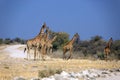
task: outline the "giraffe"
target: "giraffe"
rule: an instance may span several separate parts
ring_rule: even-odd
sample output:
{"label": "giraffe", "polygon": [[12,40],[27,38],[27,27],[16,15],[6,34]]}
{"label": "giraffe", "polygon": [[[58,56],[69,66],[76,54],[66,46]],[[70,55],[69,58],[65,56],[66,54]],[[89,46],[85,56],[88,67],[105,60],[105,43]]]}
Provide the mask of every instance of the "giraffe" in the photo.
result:
{"label": "giraffe", "polygon": [[36,57],[36,48],[35,48],[38,42],[40,43],[40,41],[43,35],[44,35],[44,31],[46,27],[46,24],[44,23],[40,30],[39,34],[34,38],[33,39],[29,39],[26,44],[27,46],[28,47],[24,49],[24,53],[27,49],[27,59],[31,58],[30,57],[30,49],[34,48],[35,49],[34,54],[34,61]]}
{"label": "giraffe", "polygon": [[104,49],[104,53],[106,61],[107,61],[108,55],[110,54],[111,50],[110,51],[111,45],[113,41],[112,37],[111,37],[106,45]]}
{"label": "giraffe", "polygon": [[37,35],[42,35],[40,36],[44,35],[44,32],[45,28],[47,28],[45,21],[41,29],[40,30],[39,34]]}
{"label": "giraffe", "polygon": [[52,49],[53,47],[52,43],[56,40],[57,36],[52,37],[54,38],[48,40],[46,44],[46,52],[49,53],[47,52],[52,53]]}
{"label": "giraffe", "polygon": [[49,27],[47,27],[44,35],[41,39],[39,43],[38,41],[37,47],[37,51],[40,47],[40,51],[39,56],[40,58],[40,52],[42,55],[42,60],[46,60],[44,59],[44,55],[46,55],[46,43],[49,39],[49,35],[50,31],[49,32]]}
{"label": "giraffe", "polygon": [[70,51],[70,54],[68,58],[67,59],[70,59],[72,55],[73,44],[78,37],[79,39],[79,34],[77,33],[75,34],[74,34],[73,38],[64,46],[63,47],[63,59],[66,59],[66,56],[65,57],[66,52]]}

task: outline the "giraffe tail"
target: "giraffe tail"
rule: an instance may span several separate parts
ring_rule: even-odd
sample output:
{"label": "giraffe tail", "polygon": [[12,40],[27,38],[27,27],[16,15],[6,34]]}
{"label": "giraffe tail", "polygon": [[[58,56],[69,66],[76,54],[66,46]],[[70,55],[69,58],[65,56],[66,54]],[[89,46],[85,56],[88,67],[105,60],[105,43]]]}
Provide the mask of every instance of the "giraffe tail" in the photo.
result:
{"label": "giraffe tail", "polygon": [[25,54],[26,49],[25,47],[24,52]]}

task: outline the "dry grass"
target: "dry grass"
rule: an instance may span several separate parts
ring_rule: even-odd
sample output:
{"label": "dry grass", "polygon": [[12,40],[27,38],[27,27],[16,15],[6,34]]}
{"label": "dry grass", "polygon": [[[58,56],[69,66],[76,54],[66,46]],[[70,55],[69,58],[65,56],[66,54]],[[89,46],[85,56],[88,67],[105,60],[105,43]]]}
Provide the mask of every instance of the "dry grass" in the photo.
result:
{"label": "dry grass", "polygon": [[107,61],[107,62],[103,60],[96,60],[92,61],[94,60],[82,59],[78,59],[64,60],[60,58],[52,58],[48,60],[44,61],[39,61],[41,60],[36,61],[23,59],[13,58],[10,57],[6,55],[3,54],[6,52],[2,52],[2,54],[0,54],[0,80],[10,80],[14,78],[15,77],[19,77],[21,76],[27,79],[28,80],[31,78],[35,77],[39,77],[40,75],[40,71],[44,73],[45,71],[49,70],[51,70],[47,72],[50,74],[56,73],[57,70],[62,70],[70,72],[72,71],[77,72],[85,69],[89,69],[93,68],[98,69],[105,69],[120,68],[120,61]]}
{"label": "dry grass", "polygon": [[5,49],[7,45],[0,45],[0,50],[1,50]]}
{"label": "dry grass", "polygon": [[55,59],[47,61],[31,61],[33,60],[28,61],[19,59],[15,61],[14,60],[14,59],[10,61],[14,61],[13,62],[9,62],[9,61],[5,63],[2,63],[0,66],[1,66],[0,69],[0,78],[6,78],[6,80],[9,80],[10,77],[10,79],[17,76],[22,76],[28,79],[32,78],[33,77],[38,77],[40,73],[38,72],[41,71],[45,71],[50,69],[53,70],[58,70],[60,69],[70,72],[72,71],[77,72],[81,70],[94,68],[97,69],[105,69],[120,68],[120,61],[116,62],[117,61],[109,61],[107,62],[99,60],[95,61],[86,60],[82,60],[74,59],[66,61],[61,59]]}

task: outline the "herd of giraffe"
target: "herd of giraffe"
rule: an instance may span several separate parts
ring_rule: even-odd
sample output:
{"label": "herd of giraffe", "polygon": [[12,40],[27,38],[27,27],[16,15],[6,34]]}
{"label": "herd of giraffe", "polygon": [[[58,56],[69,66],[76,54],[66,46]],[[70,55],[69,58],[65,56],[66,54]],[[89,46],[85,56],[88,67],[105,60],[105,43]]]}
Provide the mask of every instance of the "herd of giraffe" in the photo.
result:
{"label": "herd of giraffe", "polygon": [[33,49],[34,49],[34,60],[37,60],[35,59],[40,58],[40,54],[42,58],[42,60],[45,60],[44,57],[48,52],[52,51],[52,47],[53,47],[52,43],[54,42],[57,37],[58,36],[54,36],[52,39],[49,37],[50,31],[48,27],[47,27],[45,23],[44,23],[40,30],[39,34],[34,38],[33,39],[29,39],[26,44],[28,46],[24,49],[24,53],[27,49],[27,59],[30,59],[31,55],[31,54],[30,50]]}
{"label": "herd of giraffe", "polygon": [[[26,44],[28,46],[24,49],[24,53],[27,49],[27,59],[30,59],[32,54],[30,51],[32,49],[34,49],[34,60],[36,60],[38,58],[39,59],[41,55],[43,61],[44,60],[45,60],[44,56],[48,53],[51,53],[52,51],[53,46],[52,43],[56,40],[57,36],[55,36],[52,38],[50,38],[50,31],[48,27],[47,27],[45,22],[42,26],[38,35],[32,39],[29,39]],[[73,44],[78,38],[79,40],[79,34],[77,33],[75,34],[74,34],[73,38],[65,45],[63,47],[63,59],[68,59],[66,60],[70,59],[72,55]],[[107,58],[110,53],[110,48],[113,41],[111,37],[107,44],[105,48],[104,49],[104,53],[106,61],[107,59]],[[68,58],[66,58],[65,54],[66,54],[69,50],[70,54]]]}

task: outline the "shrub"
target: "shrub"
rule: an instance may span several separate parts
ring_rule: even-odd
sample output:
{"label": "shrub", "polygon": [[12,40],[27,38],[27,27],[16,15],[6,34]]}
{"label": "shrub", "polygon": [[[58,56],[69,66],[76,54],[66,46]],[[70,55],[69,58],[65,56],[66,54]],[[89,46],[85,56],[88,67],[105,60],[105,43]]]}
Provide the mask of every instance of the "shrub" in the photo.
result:
{"label": "shrub", "polygon": [[55,41],[53,43],[53,49],[58,50],[58,49],[62,49],[63,45],[65,45],[69,40],[69,34],[68,34],[64,32],[51,32],[51,36],[55,36],[56,34],[57,37]]}
{"label": "shrub", "polygon": [[48,69],[44,70],[38,72],[38,77],[44,78],[42,77],[48,77],[55,74],[60,74],[62,71],[62,69]]}
{"label": "shrub", "polygon": [[10,38],[6,38],[4,41],[5,44],[10,44],[11,42]]}
{"label": "shrub", "polygon": [[0,38],[0,44],[2,44],[3,43],[3,39]]}
{"label": "shrub", "polygon": [[104,59],[104,53],[100,52],[97,52],[97,57],[102,60]]}

